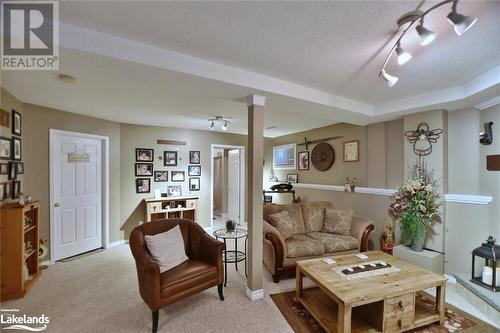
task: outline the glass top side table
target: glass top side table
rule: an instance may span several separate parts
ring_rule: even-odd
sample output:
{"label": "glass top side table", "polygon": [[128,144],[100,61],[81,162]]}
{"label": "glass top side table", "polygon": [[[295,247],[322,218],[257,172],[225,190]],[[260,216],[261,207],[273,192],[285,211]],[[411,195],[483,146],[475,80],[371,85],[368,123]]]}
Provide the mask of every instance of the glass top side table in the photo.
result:
{"label": "glass top side table", "polygon": [[[238,262],[246,261],[246,252],[248,236],[247,230],[240,228],[235,228],[234,230],[228,231],[224,228],[223,229],[219,229],[213,232],[214,237],[218,240],[222,239],[225,245],[226,249],[223,254],[224,272],[225,272],[224,285],[225,287],[227,284],[227,264],[235,263],[236,272],[238,269]],[[245,241],[244,251],[238,251],[238,239],[242,238],[246,239]],[[227,244],[227,240],[234,240],[234,250],[229,250]],[[247,276],[247,271],[246,262],[245,263],[245,276]]]}

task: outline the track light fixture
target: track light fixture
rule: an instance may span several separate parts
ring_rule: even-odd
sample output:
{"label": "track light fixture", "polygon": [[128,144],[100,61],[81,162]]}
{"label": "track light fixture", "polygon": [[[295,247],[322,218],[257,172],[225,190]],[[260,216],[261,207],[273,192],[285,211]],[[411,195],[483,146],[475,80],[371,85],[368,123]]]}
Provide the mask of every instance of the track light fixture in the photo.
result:
{"label": "track light fixture", "polygon": [[226,131],[230,122],[229,120],[225,119],[221,116],[215,116],[215,118],[208,119],[209,123],[210,121],[209,129],[213,130],[215,125],[215,123],[221,123],[221,129],[225,131]]}
{"label": "track light fixture", "polygon": [[[386,71],[387,64],[394,53],[397,54],[398,65],[402,65],[409,61],[412,58],[411,54],[403,50],[401,46],[401,41],[407,32],[416,25],[415,29],[419,37],[420,44],[423,46],[430,44],[436,37],[436,33],[424,27],[424,17],[430,12],[442,6],[451,2],[452,6],[451,12],[447,16],[448,21],[452,24],[457,35],[460,36],[477,22],[478,18],[464,15],[457,12],[457,5],[459,0],[445,0],[431,7],[425,11],[416,10],[407,13],[398,19],[397,23],[402,30],[403,30],[396,42],[394,44],[386,58],[379,72],[379,76],[385,79],[390,87],[392,87],[398,82],[399,78],[388,74]],[[402,27],[408,24],[405,28]]]}

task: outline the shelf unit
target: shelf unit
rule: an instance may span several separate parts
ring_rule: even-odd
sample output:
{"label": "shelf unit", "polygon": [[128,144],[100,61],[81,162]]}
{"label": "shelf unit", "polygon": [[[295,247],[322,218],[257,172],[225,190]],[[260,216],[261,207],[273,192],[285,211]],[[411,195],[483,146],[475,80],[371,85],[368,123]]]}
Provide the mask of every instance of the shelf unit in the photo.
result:
{"label": "shelf unit", "polygon": [[174,197],[167,197],[159,199],[144,199],[145,207],[145,222],[149,222],[169,218],[184,218],[193,220],[194,222],[198,222],[198,203],[199,197],[193,196],[188,196],[186,197],[180,196]]}
{"label": "shelf unit", "polygon": [[[1,219],[0,223],[1,245],[0,255],[1,277],[1,297],[2,301],[23,297],[38,279],[40,275],[40,269],[38,256],[39,250],[39,226],[40,206],[38,201],[29,204],[21,205],[14,203],[6,204],[0,207]],[[26,262],[29,275],[29,279],[25,281],[23,274],[23,267]],[[26,249],[26,245],[29,241],[31,245],[31,249]]]}

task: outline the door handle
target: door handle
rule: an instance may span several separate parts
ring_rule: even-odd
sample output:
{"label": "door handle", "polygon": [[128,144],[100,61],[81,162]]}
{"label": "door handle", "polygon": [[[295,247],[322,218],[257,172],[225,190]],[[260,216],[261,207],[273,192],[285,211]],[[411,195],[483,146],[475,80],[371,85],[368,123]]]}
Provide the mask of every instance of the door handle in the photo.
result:
{"label": "door handle", "polygon": [[60,202],[57,202],[53,205],[57,208],[58,207],[60,207],[61,203]]}

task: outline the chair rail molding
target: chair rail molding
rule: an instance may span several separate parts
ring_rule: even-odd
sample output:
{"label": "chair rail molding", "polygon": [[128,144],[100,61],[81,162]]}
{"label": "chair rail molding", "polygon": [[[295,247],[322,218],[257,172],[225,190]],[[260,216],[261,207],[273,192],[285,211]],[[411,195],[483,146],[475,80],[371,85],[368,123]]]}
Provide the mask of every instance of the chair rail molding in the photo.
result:
{"label": "chair rail molding", "polygon": [[[445,201],[449,202],[470,204],[483,205],[488,205],[493,201],[493,197],[489,196],[472,195],[464,194],[445,194]],[[312,189],[319,190],[333,191],[338,192],[345,192],[344,186],[336,185],[319,184],[297,183],[291,184],[296,188]],[[398,191],[395,189],[379,188],[363,187],[356,187],[355,192],[348,192],[351,193],[372,194],[373,195],[390,196]]]}
{"label": "chair rail molding", "polygon": [[489,196],[468,195],[462,194],[446,194],[445,197],[446,202],[463,203],[470,204],[483,205],[487,205],[493,201],[493,197]]}

